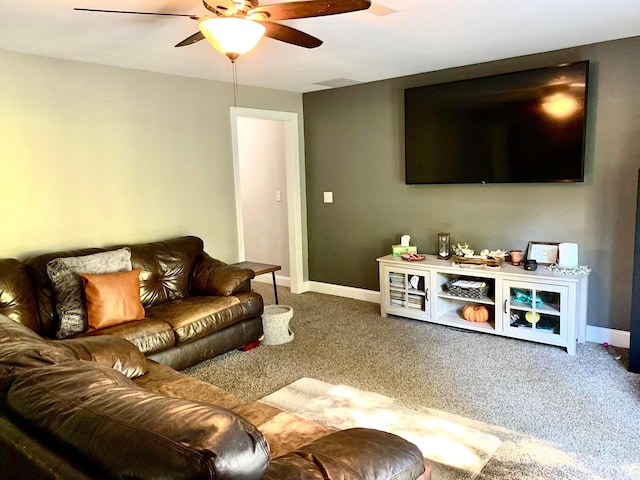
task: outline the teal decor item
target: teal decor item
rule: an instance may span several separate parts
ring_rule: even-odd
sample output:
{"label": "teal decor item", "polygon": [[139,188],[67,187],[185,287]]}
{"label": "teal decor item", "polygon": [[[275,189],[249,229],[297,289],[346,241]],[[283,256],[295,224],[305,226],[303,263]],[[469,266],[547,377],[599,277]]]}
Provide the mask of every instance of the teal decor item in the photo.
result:
{"label": "teal decor item", "polygon": [[[512,300],[516,302],[528,304],[533,306],[534,302],[534,299],[531,291],[518,289],[513,289],[513,293]],[[539,306],[543,304],[543,302],[540,296],[536,295],[535,300],[535,305]]]}

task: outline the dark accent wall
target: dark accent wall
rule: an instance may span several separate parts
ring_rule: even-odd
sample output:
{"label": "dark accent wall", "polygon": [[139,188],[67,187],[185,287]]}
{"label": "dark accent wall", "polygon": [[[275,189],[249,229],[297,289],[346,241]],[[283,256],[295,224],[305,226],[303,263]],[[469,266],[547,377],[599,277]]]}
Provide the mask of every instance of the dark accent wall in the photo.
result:
{"label": "dark accent wall", "polygon": [[[637,171],[640,160],[640,61],[640,37],[621,40],[324,91],[304,94],[305,150],[310,280],[373,290],[379,290],[376,258],[388,254],[403,234],[409,234],[421,253],[436,253],[436,234],[441,231],[450,231],[453,243],[467,243],[476,250],[526,248],[529,241],[578,242],[580,264],[591,266],[588,324],[629,331]],[[584,183],[564,184],[460,185],[405,185],[404,178],[403,92],[405,88],[540,67],[581,60],[590,60],[590,74],[585,175]],[[335,203],[323,204],[323,191],[333,191]]]}
{"label": "dark accent wall", "polygon": [[639,171],[636,210],[635,235],[633,282],[632,303],[631,309],[630,342],[629,370],[634,373],[640,373],[640,173]]}

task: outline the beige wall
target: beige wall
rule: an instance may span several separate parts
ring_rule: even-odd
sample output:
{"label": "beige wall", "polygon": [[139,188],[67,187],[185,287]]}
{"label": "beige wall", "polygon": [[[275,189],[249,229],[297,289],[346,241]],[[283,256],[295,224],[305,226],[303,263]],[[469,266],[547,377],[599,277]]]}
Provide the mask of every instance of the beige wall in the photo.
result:
{"label": "beige wall", "polygon": [[[187,234],[201,236],[210,254],[226,261],[237,261],[237,240],[229,107],[233,102],[232,84],[0,52],[0,201],[2,208],[2,233],[0,237],[0,256],[20,258],[30,253],[70,248],[156,240]],[[238,106],[302,113],[301,94],[241,86],[238,93]]]}
{"label": "beige wall", "polygon": [[[575,242],[579,244],[580,263],[591,266],[588,324],[622,330],[629,329],[636,195],[640,154],[640,61],[640,37],[629,39],[493,62],[304,95],[310,280],[378,290],[378,280],[376,258],[389,253],[393,243],[398,243],[402,234],[408,233],[421,252],[436,253],[436,234],[441,231],[450,231],[453,242],[468,242],[475,250],[526,248],[529,241]],[[573,184],[470,185],[404,185],[403,92],[404,88],[552,65],[590,59],[590,71],[585,182]],[[334,204],[322,204],[322,191],[334,191]]]}

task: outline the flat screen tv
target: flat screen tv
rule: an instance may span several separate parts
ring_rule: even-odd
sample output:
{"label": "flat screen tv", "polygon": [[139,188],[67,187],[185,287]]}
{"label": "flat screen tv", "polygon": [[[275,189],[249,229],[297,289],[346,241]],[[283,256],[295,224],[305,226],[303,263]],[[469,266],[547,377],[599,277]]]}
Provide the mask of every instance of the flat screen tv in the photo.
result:
{"label": "flat screen tv", "polygon": [[584,156],[588,71],[588,61],[414,88],[405,89],[405,163],[407,184],[580,182],[584,181]]}

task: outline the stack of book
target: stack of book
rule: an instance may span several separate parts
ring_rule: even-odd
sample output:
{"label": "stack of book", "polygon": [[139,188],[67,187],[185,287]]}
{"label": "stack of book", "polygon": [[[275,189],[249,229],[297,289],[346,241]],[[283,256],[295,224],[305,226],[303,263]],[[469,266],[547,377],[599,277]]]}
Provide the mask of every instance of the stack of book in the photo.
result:
{"label": "stack of book", "polygon": [[408,297],[408,302],[407,306],[410,308],[416,309],[423,310],[423,303],[424,297],[414,294],[409,294]]}
{"label": "stack of book", "polygon": [[391,272],[389,275],[390,287],[393,288],[399,288],[403,289],[405,286],[405,275],[400,273],[395,273]]}
{"label": "stack of book", "polygon": [[391,305],[399,306],[404,308],[405,304],[404,293],[400,291],[396,291],[392,290],[390,292],[390,301]]}

